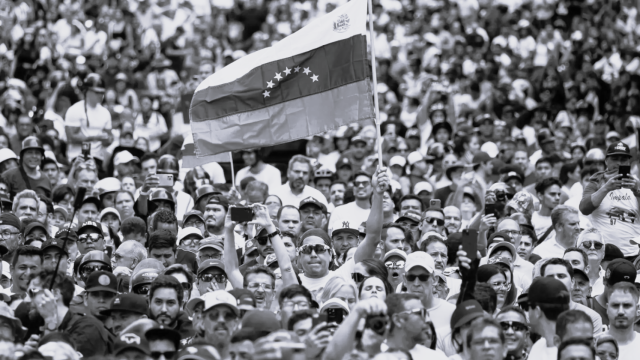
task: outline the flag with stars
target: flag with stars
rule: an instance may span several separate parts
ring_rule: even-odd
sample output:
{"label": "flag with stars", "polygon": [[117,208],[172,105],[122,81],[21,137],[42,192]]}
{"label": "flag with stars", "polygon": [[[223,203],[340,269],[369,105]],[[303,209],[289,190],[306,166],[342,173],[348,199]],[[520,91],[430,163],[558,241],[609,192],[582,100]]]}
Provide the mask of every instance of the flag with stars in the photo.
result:
{"label": "flag with stars", "polygon": [[274,145],[298,140],[352,123],[371,124],[375,118],[369,61],[367,57],[366,28],[367,0],[353,0],[327,14],[315,20],[305,27],[274,45],[241,58],[205,79],[197,88],[190,106],[191,127],[196,156],[200,158],[230,151]]}

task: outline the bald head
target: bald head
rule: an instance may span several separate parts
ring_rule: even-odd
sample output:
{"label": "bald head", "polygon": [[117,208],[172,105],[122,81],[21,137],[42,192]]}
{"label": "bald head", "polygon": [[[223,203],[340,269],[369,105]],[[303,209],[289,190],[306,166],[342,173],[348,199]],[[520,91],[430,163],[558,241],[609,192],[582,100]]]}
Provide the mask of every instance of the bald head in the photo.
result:
{"label": "bald head", "polygon": [[120,245],[115,252],[115,256],[112,260],[112,264],[114,269],[119,266],[123,266],[129,268],[133,270],[141,261],[147,258],[147,251],[145,247],[139,242],[135,240],[127,240]]}
{"label": "bald head", "polygon": [[451,234],[459,231],[461,226],[461,210],[454,206],[448,206],[443,209],[445,222],[445,228],[447,229],[449,234]]}
{"label": "bald head", "polygon": [[515,220],[510,218],[505,218],[499,223],[497,227],[497,231],[501,231],[509,233],[510,237],[510,242],[517,248],[519,247],[521,236],[520,231],[521,231],[519,223]]}

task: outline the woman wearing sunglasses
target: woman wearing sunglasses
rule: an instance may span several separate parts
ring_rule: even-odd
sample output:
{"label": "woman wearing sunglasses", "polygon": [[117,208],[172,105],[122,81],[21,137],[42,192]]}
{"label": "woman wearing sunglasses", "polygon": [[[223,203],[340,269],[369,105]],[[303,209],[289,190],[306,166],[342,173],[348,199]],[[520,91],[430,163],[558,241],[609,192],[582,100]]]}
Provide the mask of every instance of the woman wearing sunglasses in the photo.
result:
{"label": "woman wearing sunglasses", "polygon": [[603,276],[604,272],[601,266],[601,263],[605,255],[605,246],[606,244],[599,230],[595,228],[586,228],[579,236],[577,242],[577,247],[584,250],[587,254],[588,258],[589,266],[588,276],[592,287],[592,296],[596,296],[604,292]]}

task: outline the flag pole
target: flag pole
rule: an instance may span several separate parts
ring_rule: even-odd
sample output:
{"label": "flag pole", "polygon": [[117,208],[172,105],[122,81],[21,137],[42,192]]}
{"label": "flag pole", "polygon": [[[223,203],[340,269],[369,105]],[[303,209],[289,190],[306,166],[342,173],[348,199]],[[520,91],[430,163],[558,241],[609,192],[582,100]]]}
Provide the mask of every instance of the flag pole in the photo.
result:
{"label": "flag pole", "polygon": [[368,6],[369,14],[368,18],[370,35],[371,53],[372,76],[373,86],[374,101],[375,113],[375,122],[378,136],[377,140],[378,160],[378,168],[383,168],[382,157],[382,136],[380,127],[379,106],[377,88],[377,75],[375,55],[375,37],[373,25],[373,13],[372,0],[368,0]]}
{"label": "flag pole", "polygon": [[228,153],[229,154],[231,170],[232,184],[232,188],[235,188],[235,179],[234,168],[234,164],[233,160],[232,153],[230,150]]}

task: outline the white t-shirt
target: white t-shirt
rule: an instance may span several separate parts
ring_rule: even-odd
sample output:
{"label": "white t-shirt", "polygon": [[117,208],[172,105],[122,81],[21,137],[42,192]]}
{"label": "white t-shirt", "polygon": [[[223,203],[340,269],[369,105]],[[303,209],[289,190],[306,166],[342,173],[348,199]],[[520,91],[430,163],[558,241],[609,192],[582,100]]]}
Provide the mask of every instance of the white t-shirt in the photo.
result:
{"label": "white t-shirt", "polygon": [[448,359],[446,355],[441,351],[437,349],[435,350],[430,349],[418,343],[414,348],[409,351],[413,359],[420,359],[439,360],[443,360]]}
{"label": "white t-shirt", "polygon": [[236,185],[239,189],[242,180],[247,177],[252,177],[259,181],[263,182],[267,184],[269,188],[269,192],[271,193],[272,189],[275,189],[281,186],[282,181],[281,178],[281,173],[278,169],[271,165],[267,164],[262,171],[256,174],[250,171],[250,167],[246,167],[239,170],[235,177]]}
{"label": "white t-shirt", "polygon": [[[65,115],[65,127],[80,127],[82,135],[89,136],[96,136],[112,131],[111,115],[108,110],[99,104],[94,108],[87,106],[85,113],[85,104],[83,100],[76,103],[69,108]],[[91,141],[91,155],[95,158],[102,160],[104,159],[103,153],[104,147],[100,141]],[[69,161],[82,154],[81,144],[68,143],[67,154]]]}
{"label": "white t-shirt", "polygon": [[437,304],[433,307],[428,309],[428,313],[436,331],[438,338],[443,337],[447,334],[451,332],[450,326],[450,322],[452,315],[456,308],[456,305],[450,303],[444,300],[440,299],[433,299]]}
{"label": "white t-shirt", "polygon": [[638,254],[638,246],[628,241],[640,235],[640,224],[638,200],[630,189],[619,189],[610,192],[606,195],[600,205],[590,214],[590,219],[594,227],[600,230],[606,243],[610,243],[615,245],[622,251],[625,256],[630,256]]}
{"label": "white t-shirt", "polygon": [[331,212],[331,216],[328,228],[329,235],[331,236],[333,229],[337,227],[342,228],[342,222],[349,222],[349,226],[352,228],[356,228],[368,219],[370,213],[370,209],[363,209],[358,206],[355,201],[339,206],[338,206]]}
{"label": "white t-shirt", "polygon": [[301,284],[309,290],[316,301],[318,301],[321,294],[327,282],[333,277],[339,276],[344,278],[346,280],[350,280],[355,266],[355,262],[353,258],[344,263],[341,267],[334,271],[329,271],[327,275],[321,278],[310,278],[303,274],[299,274]]}
{"label": "white t-shirt", "polygon": [[556,346],[548,347],[544,337],[539,339],[536,343],[534,343],[529,354],[528,359],[532,359],[557,360],[557,352],[558,350]]}
{"label": "white t-shirt", "polygon": [[291,205],[297,207],[299,207],[301,201],[308,197],[312,197],[322,203],[326,206],[328,205],[326,198],[320,191],[309,186],[305,186],[302,192],[298,195],[293,194],[290,187],[289,182],[286,183],[274,189],[270,189],[270,194],[278,196],[281,200],[283,205]]}
{"label": "white t-shirt", "polygon": [[619,355],[618,360],[634,360],[638,359],[638,354],[640,354],[640,336],[634,332],[634,337],[633,341],[626,345],[622,345],[618,344],[619,346]]}
{"label": "white t-shirt", "polygon": [[[534,211],[532,215],[532,224],[534,228],[536,234],[538,238],[542,237],[548,228],[552,226],[552,221],[550,216],[541,216],[538,211]],[[555,237],[555,230],[552,230],[545,240],[550,238]]]}

